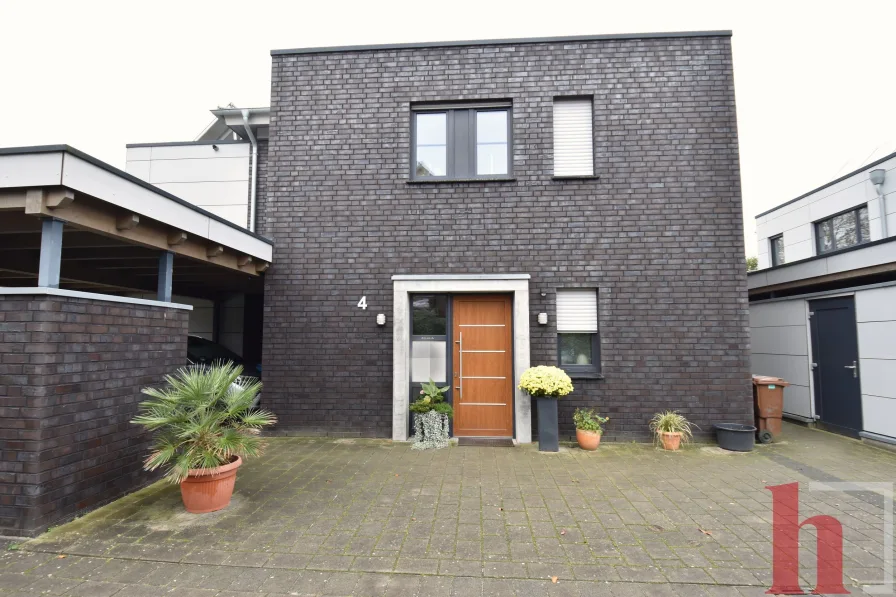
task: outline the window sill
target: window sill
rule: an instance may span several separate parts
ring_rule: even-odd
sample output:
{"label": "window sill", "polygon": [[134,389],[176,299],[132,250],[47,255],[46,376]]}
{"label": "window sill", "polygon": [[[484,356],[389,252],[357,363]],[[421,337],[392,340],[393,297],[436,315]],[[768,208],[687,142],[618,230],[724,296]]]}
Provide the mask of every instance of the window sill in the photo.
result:
{"label": "window sill", "polygon": [[556,181],[560,181],[593,180],[599,180],[601,176],[597,175],[572,175],[570,176],[552,176],[552,180]]}
{"label": "window sill", "polygon": [[518,179],[511,177],[503,177],[501,178],[459,178],[449,179],[445,178],[433,179],[411,179],[404,182],[410,185],[444,184],[455,183],[483,183],[506,182],[513,182]]}
{"label": "window sill", "polygon": [[567,373],[571,379],[580,379],[601,380],[605,379],[604,375],[597,373]]}

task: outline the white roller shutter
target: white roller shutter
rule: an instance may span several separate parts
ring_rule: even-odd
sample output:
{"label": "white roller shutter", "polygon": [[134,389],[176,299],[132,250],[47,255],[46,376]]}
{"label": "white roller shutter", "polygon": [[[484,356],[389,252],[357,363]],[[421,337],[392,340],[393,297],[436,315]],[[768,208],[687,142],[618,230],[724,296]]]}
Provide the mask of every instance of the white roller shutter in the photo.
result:
{"label": "white roller shutter", "polygon": [[593,176],[593,144],[592,99],[555,99],[553,109],[554,149],[554,176]]}
{"label": "white roller shutter", "polygon": [[598,332],[597,291],[594,289],[585,289],[583,290],[557,290],[557,332]]}

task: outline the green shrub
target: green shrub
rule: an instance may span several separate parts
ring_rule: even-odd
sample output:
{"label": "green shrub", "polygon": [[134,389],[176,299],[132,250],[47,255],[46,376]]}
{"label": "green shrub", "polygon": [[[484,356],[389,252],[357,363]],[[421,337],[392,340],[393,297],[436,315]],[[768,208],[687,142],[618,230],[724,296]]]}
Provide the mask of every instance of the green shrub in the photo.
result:
{"label": "green shrub", "polygon": [[449,386],[439,388],[431,378],[428,382],[423,383],[419,398],[410,405],[410,411],[419,414],[425,414],[431,411],[446,415],[450,418],[453,418],[453,409],[451,405],[445,401],[444,394],[449,390]]}
{"label": "green shrub", "polygon": [[602,417],[596,414],[593,409],[589,409],[577,408],[573,416],[574,423],[577,430],[597,432],[599,434],[603,433],[602,425],[609,421],[609,417]]}

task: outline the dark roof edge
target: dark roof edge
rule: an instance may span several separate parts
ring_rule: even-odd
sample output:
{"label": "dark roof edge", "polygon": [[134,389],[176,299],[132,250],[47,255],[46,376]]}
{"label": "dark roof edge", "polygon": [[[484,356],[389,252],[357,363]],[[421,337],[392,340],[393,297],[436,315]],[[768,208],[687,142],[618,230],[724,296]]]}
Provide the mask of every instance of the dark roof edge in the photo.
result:
{"label": "dark roof edge", "polygon": [[765,268],[747,272],[748,277],[759,274],[786,268],[791,266],[798,265],[817,260],[824,259],[846,253],[860,250],[892,242],[896,242],[896,235],[856,245],[842,249],[808,257],[799,260]]}
{"label": "dark roof edge", "polygon": [[593,41],[644,39],[661,38],[714,37],[729,37],[733,34],[731,30],[664,32],[620,34],[611,34],[541,37],[450,41],[360,45],[279,49],[271,50],[271,56],[281,55],[350,52],[403,49],[413,49],[466,46],[489,46],[546,43],[563,43]]}
{"label": "dark roof edge", "polygon": [[761,213],[755,216],[756,219],[800,200],[804,198],[853,176],[895,157],[896,157],[896,152],[894,152],[879,159],[879,160],[863,166],[853,171],[797,197]]}
{"label": "dark roof edge", "polygon": [[0,148],[0,155],[29,154],[38,154],[64,152],[84,160],[110,173],[125,179],[157,194],[163,196],[227,226],[273,246],[273,241],[225,219],[202,208],[188,202],[149,183],[77,149],[65,144],[31,146]]}
{"label": "dark roof edge", "polygon": [[247,144],[250,142],[243,140],[230,140],[203,140],[185,141],[163,142],[151,143],[153,142],[141,143],[134,143],[126,144],[125,148],[165,147],[163,146],[183,146],[206,145],[237,144]]}

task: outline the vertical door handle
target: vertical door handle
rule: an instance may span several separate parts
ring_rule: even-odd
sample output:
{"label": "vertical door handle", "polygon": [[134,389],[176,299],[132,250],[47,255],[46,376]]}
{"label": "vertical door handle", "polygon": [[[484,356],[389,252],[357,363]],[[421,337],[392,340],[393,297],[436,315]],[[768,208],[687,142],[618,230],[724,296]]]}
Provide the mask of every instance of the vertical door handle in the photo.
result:
{"label": "vertical door handle", "polygon": [[459,340],[455,342],[459,345],[458,357],[459,375],[459,385],[454,387],[459,390],[458,399],[459,403],[462,399],[463,375],[463,363],[462,332],[459,332]]}
{"label": "vertical door handle", "polygon": [[853,377],[857,379],[857,362],[853,360],[853,364],[851,365],[844,366],[844,368],[851,369],[853,373]]}

